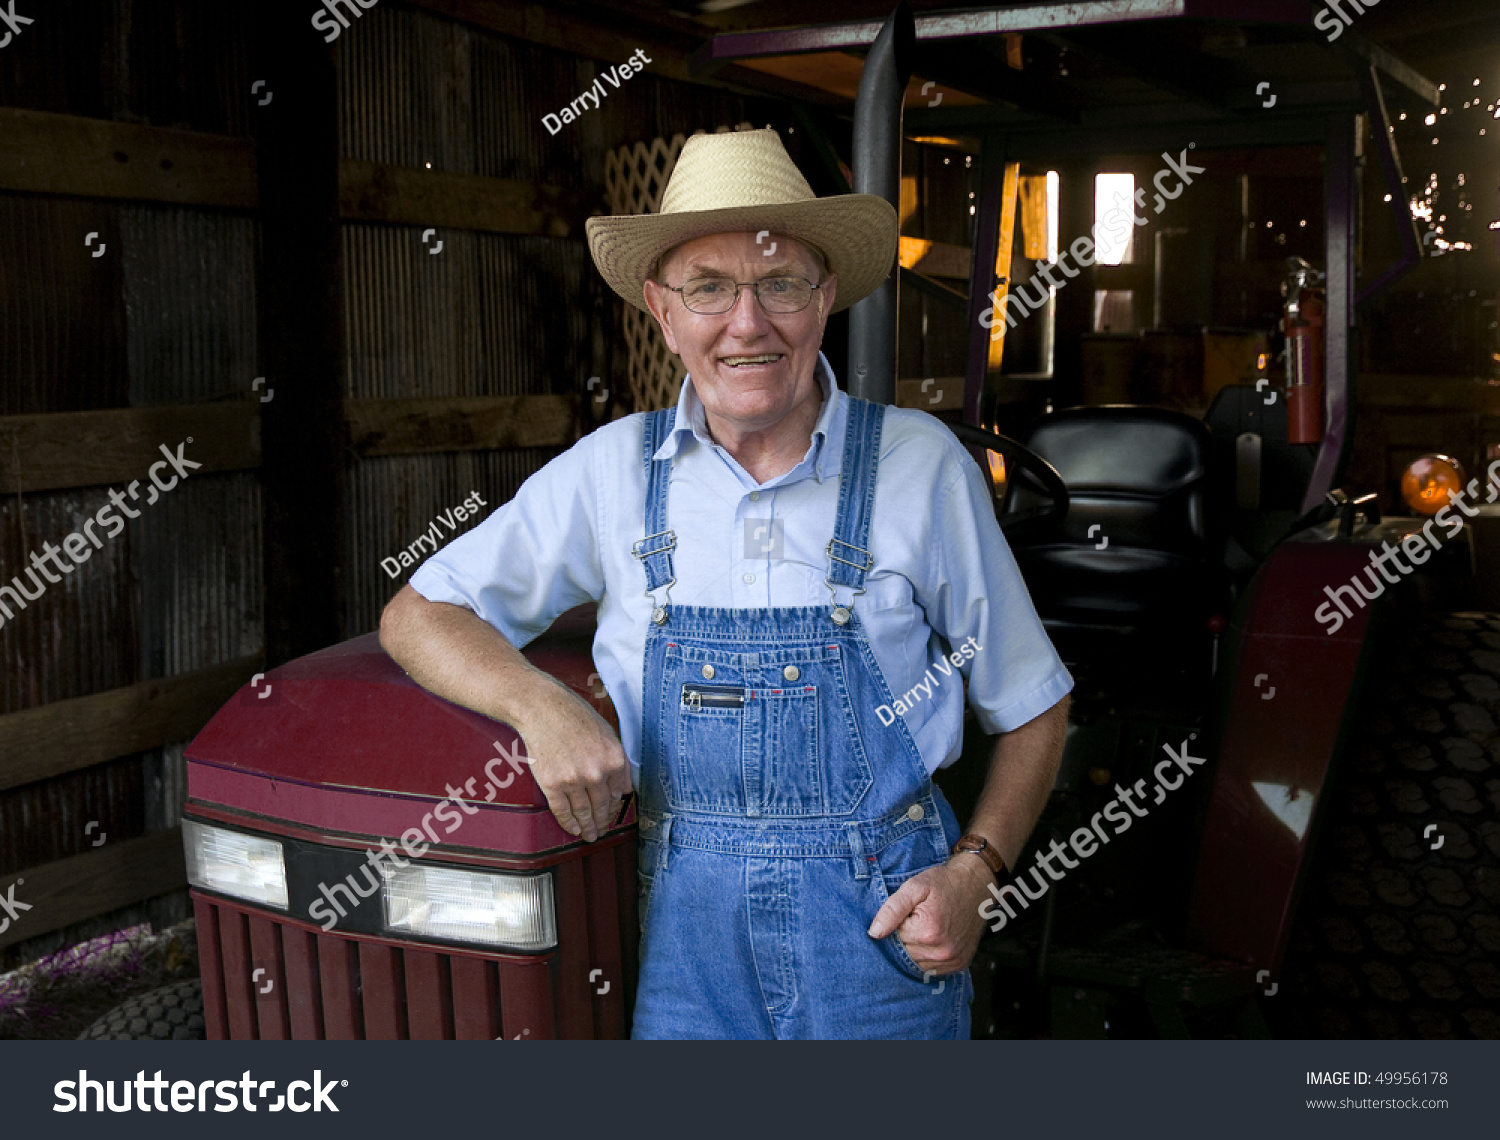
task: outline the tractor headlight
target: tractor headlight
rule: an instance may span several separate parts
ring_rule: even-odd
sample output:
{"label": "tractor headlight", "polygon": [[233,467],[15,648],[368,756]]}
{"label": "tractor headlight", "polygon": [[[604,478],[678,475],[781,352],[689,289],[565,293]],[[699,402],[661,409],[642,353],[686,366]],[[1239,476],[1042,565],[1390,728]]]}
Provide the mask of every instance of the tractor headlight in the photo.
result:
{"label": "tractor headlight", "polygon": [[288,908],[287,876],[282,844],[277,841],[184,819],[182,824],[189,883],[197,887],[283,910]]}
{"label": "tractor headlight", "polygon": [[393,932],[541,952],[558,945],[551,875],[512,875],[416,864],[398,868],[382,863],[386,927]]}

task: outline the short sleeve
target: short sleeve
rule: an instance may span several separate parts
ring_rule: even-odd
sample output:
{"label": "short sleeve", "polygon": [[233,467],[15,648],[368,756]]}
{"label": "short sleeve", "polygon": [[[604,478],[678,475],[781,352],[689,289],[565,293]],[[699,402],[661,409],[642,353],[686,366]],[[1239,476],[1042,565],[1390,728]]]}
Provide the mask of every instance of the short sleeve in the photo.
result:
{"label": "short sleeve", "polygon": [[422,563],[409,582],[426,600],[464,606],[499,631],[514,645],[522,647],[546,630],[562,612],[603,596],[603,573],[600,554],[595,435],[587,436],[527,479],[512,499],[494,510],[481,524],[453,541]]}
{"label": "short sleeve", "polygon": [[959,469],[945,482],[934,506],[934,596],[924,601],[931,625],[956,650],[968,645],[963,666],[969,679],[968,699],[986,734],[1004,733],[1019,728],[1060,701],[1071,689],[1074,681],[1059,657],[1035,609],[1014,558],[995,519],[990,492],[977,465],[956,448],[948,452]]}

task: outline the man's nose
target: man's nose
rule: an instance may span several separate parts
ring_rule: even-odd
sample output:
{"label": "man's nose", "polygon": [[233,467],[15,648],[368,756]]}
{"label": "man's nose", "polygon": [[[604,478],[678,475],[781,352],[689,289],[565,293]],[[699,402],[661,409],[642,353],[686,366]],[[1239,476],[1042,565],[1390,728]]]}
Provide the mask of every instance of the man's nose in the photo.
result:
{"label": "man's nose", "polygon": [[756,331],[768,324],[766,312],[755,295],[755,285],[741,285],[733,307],[730,311],[730,328],[741,334]]}

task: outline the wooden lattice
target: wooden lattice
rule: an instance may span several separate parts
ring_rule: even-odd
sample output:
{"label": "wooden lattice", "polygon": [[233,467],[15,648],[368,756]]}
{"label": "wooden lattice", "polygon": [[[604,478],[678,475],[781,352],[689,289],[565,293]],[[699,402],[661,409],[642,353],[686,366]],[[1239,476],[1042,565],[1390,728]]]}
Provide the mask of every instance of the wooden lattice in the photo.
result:
{"label": "wooden lattice", "polygon": [[[605,199],[613,215],[656,212],[665,186],[685,142],[685,136],[679,133],[669,143],[660,138],[611,150],[605,157]],[[623,315],[621,324],[628,357],[628,378],[636,410],[654,410],[674,405],[686,369],[668,347],[652,315],[619,300]]]}

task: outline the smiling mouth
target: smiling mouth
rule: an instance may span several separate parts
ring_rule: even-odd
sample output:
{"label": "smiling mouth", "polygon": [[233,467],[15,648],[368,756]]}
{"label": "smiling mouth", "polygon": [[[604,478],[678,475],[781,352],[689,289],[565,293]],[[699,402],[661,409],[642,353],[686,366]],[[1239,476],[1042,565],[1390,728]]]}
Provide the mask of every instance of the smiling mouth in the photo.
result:
{"label": "smiling mouth", "polygon": [[783,359],[782,354],[769,353],[765,354],[725,357],[722,362],[726,365],[732,367],[752,366],[775,363]]}

